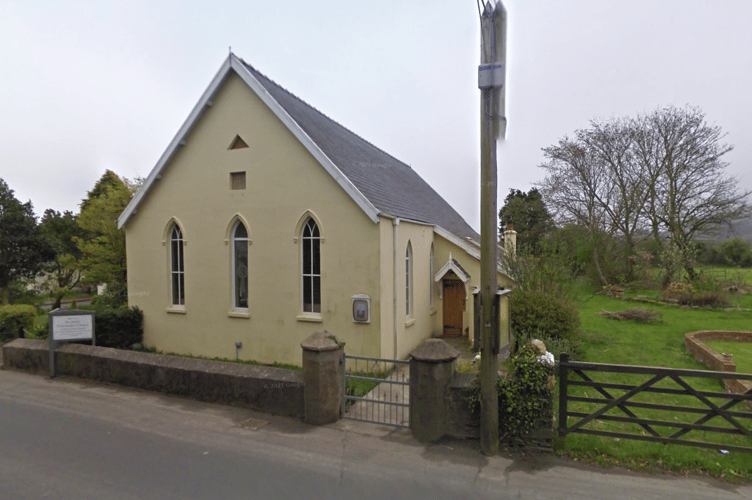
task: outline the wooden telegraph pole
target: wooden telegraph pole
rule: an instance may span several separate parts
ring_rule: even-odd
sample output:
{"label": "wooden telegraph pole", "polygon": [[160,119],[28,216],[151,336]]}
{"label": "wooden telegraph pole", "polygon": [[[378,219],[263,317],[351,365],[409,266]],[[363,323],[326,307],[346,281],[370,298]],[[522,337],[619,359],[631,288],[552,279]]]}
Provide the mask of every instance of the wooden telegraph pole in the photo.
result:
{"label": "wooden telegraph pole", "polygon": [[499,429],[497,380],[498,376],[499,329],[493,325],[499,321],[494,305],[496,301],[498,252],[497,178],[497,165],[496,152],[497,140],[505,137],[506,123],[504,108],[504,94],[506,42],[506,12],[500,0],[493,6],[491,0],[477,0],[481,19],[481,64],[479,68],[479,86],[481,92],[481,308],[475,314],[482,314],[480,323],[481,349],[480,379],[481,383],[481,408],[480,437],[481,451],[487,455],[497,454],[499,445]]}

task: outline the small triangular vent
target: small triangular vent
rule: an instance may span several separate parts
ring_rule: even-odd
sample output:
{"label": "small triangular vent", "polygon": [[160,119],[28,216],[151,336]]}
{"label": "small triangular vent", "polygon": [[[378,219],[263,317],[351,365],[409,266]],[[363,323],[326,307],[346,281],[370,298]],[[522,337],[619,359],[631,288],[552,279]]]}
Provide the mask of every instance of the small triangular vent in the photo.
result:
{"label": "small triangular vent", "polygon": [[248,146],[246,142],[238,135],[237,134],[235,138],[232,142],[229,148],[231,150],[246,148],[248,148]]}

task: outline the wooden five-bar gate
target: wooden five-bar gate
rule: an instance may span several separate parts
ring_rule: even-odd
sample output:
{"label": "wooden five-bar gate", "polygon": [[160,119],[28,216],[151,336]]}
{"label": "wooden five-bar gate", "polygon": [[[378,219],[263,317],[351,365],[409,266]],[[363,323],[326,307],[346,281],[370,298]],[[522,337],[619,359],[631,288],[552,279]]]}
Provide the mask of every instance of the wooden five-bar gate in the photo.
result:
{"label": "wooden five-bar gate", "polygon": [[[604,364],[569,361],[568,354],[562,353],[559,364],[559,389],[558,432],[560,437],[575,433],[685,445],[707,448],[752,452],[752,390],[742,394],[721,392],[707,387],[703,391],[695,388],[686,380],[709,379],[722,379],[752,380],[751,374]],[[736,437],[713,443],[706,441],[706,433]],[[594,381],[590,375],[595,372],[608,373],[608,381]],[[642,376],[639,382],[628,383],[634,375]],[[662,404],[667,399],[674,401],[674,405]],[[683,437],[691,433],[692,440]]]}

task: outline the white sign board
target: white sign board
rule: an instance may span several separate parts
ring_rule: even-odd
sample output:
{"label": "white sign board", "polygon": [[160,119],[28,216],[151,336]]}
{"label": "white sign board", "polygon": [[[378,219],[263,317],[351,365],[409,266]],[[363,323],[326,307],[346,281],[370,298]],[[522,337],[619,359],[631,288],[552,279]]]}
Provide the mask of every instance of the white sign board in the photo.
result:
{"label": "white sign board", "polygon": [[52,325],[52,337],[55,341],[78,340],[91,340],[93,337],[93,314],[84,314],[80,315],[67,315],[51,316]]}

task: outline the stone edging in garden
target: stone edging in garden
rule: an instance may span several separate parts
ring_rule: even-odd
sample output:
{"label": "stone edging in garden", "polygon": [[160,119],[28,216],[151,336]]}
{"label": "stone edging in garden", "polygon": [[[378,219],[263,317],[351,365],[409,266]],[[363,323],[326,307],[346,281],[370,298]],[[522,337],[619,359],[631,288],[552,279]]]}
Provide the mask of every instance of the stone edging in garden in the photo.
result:
{"label": "stone edging in garden", "polygon": [[[708,307],[700,306],[681,305],[674,301],[664,301],[651,299],[643,296],[631,297],[620,296],[619,299],[626,301],[638,302],[657,305],[678,307],[684,309],[708,309]],[[752,312],[752,309],[742,308],[735,308],[721,308],[717,309],[729,312]]]}
{"label": "stone edging in garden", "polygon": [[[745,342],[752,342],[752,331],[700,331],[687,333],[685,336],[685,346],[694,356],[696,360],[702,362],[715,371],[736,372],[736,365],[733,361],[733,356],[728,354],[718,353],[705,344],[705,341],[710,340]],[[725,387],[729,392],[739,394],[747,392],[752,389],[752,385],[749,381],[737,380],[724,380],[723,382]]]}

